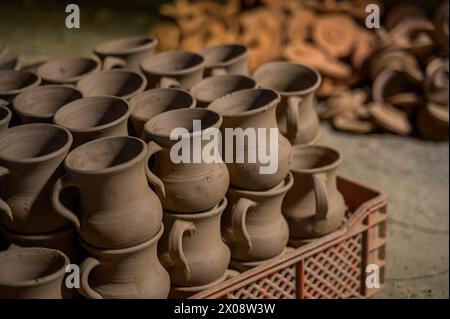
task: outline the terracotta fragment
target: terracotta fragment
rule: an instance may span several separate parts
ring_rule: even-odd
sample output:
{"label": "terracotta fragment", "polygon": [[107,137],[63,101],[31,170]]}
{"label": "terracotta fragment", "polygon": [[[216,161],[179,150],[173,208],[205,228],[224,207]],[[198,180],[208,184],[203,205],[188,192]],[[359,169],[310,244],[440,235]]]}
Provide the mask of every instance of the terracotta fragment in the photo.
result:
{"label": "terracotta fragment", "polygon": [[387,130],[395,133],[401,135],[409,135],[412,131],[412,127],[405,112],[393,107],[388,104],[373,102],[368,107],[369,112],[373,118],[376,123]]}

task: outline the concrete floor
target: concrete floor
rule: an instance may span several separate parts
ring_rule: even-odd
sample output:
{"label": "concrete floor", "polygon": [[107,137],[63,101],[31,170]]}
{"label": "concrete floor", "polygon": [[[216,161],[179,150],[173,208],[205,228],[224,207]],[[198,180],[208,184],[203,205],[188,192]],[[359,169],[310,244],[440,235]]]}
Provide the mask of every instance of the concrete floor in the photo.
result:
{"label": "concrete floor", "polygon": [[[341,150],[345,160],[341,168],[341,173],[390,194],[389,211],[387,273],[386,288],[376,297],[381,298],[449,298],[449,144],[429,142],[387,134],[377,134],[366,136],[353,135],[334,131],[327,124],[323,124],[319,143],[332,146]],[[88,55],[96,44],[105,40],[126,35],[145,33],[154,19],[151,12],[137,12],[117,11],[84,5],[81,6],[81,28],[77,30],[67,30],[64,24],[65,16],[63,4],[53,7],[39,7],[27,5],[19,7],[0,3],[0,44],[10,47],[11,51],[32,56],[42,56],[55,57],[66,55]]]}

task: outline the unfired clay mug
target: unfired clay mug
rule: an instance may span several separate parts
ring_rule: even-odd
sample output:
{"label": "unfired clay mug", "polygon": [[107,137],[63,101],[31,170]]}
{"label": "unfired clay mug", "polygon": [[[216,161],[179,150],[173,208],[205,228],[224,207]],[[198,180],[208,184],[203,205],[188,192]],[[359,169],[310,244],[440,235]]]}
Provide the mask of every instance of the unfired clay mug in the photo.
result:
{"label": "unfired clay mug", "polygon": [[[143,139],[149,142],[150,154],[156,156],[152,171],[164,186],[164,190],[159,190],[159,195],[164,209],[179,213],[195,213],[212,209],[225,196],[229,183],[229,176],[227,168],[217,153],[217,157],[213,157],[211,162],[205,160],[202,156],[207,145],[215,145],[219,142],[217,135],[209,136],[207,140],[199,140],[205,132],[219,129],[222,119],[218,113],[205,109],[179,109],[165,112],[154,117],[145,124],[144,128]],[[190,155],[186,162],[178,162],[171,157],[171,149],[178,143],[186,143]],[[187,133],[175,140],[170,139],[171,131],[177,128],[185,128]],[[193,120],[201,121],[201,130],[193,131]],[[153,173],[148,170],[149,179],[154,179]],[[199,149],[194,149],[195,141],[199,142]]]}
{"label": "unfired clay mug", "polygon": [[196,84],[191,88],[191,92],[197,101],[198,107],[205,108],[212,102],[216,99],[223,96],[240,90],[256,88],[256,82],[251,78],[241,75],[220,75],[206,78],[202,80]]}
{"label": "unfired clay mug", "polygon": [[0,252],[0,299],[61,299],[63,282],[66,268],[69,264],[69,259],[62,253],[56,250],[44,248],[21,248]]}
{"label": "unfired clay mug", "polygon": [[0,73],[0,99],[4,99],[8,102],[12,102],[15,96],[16,96],[20,93],[35,87],[39,86],[41,82],[41,78],[33,73],[20,71],[8,70],[2,70]]}
{"label": "unfired clay mug", "polygon": [[[57,181],[53,189],[52,202],[58,213],[73,223],[82,239],[91,245],[103,249],[118,249],[125,248],[140,244],[150,239],[158,232],[162,219],[162,207],[158,198],[148,185],[145,173],[149,151],[146,144],[142,140],[132,137],[108,137],[95,140],[82,145],[71,151],[64,161],[65,168],[68,173]],[[64,206],[60,199],[61,192],[68,187],[72,187],[78,190],[80,199],[79,211],[75,212]]]}
{"label": "unfired clay mug", "polygon": [[131,99],[129,103],[131,111],[131,115],[130,119],[134,130],[134,134],[138,137],[142,136],[143,127],[146,122],[155,116],[169,110],[181,108],[194,108],[196,105],[196,101],[192,95],[185,91],[180,89],[169,88],[165,89],[161,88],[157,88],[148,90],[141,93]]}
{"label": "unfired clay mug", "polygon": [[98,72],[85,77],[77,83],[77,87],[82,93],[84,97],[97,96],[116,96],[128,100],[145,90],[147,83],[145,77],[140,73],[129,70],[121,70],[117,69],[115,70],[111,70]]}
{"label": "unfired clay mug", "polygon": [[9,125],[10,119],[11,121],[12,114],[8,107],[0,105],[0,134],[7,130]]}
{"label": "unfired clay mug", "polygon": [[282,214],[281,208],[283,200],[286,194],[291,188],[293,184],[293,177],[290,172],[283,182],[271,189],[266,191],[249,191],[230,187],[227,194],[229,204],[224,214],[222,221],[222,233],[225,241],[231,250],[232,259],[243,261],[258,261],[270,259],[281,254],[285,248],[289,238],[289,229],[287,223]]}
{"label": "unfired clay mug", "polygon": [[317,140],[319,132],[319,120],[315,109],[316,101],[315,91],[321,86],[321,76],[316,70],[308,66],[289,62],[270,62],[258,68],[253,75],[259,86],[274,89],[281,95],[281,101],[277,111],[277,120],[281,133],[285,135],[293,145],[298,144],[312,144]]}
{"label": "unfired clay mug", "polygon": [[190,214],[175,214],[165,211],[163,216],[164,226],[166,230],[160,242],[158,249],[161,261],[168,271],[170,275],[172,285],[177,286],[202,286],[213,282],[225,275],[230,259],[230,251],[223,241],[220,232],[220,222],[221,216],[227,204],[226,197],[219,204],[209,211]]}
{"label": "unfired clay mug", "polygon": [[36,72],[42,79],[44,83],[55,84],[74,84],[89,74],[99,71],[102,67],[98,58],[74,57],[69,57],[67,58],[63,58],[47,61],[49,62],[44,63],[37,68]]}
{"label": "unfired clay mug", "polygon": [[[208,106],[208,109],[212,110],[222,115],[223,121],[221,127],[223,140],[226,136],[224,130],[228,128],[235,129],[254,129],[256,133],[256,142],[251,144],[245,140],[241,151],[236,139],[233,139],[233,160],[226,163],[230,174],[230,183],[233,187],[250,190],[266,190],[274,187],[284,180],[289,170],[289,163],[292,151],[292,148],[288,140],[282,135],[278,133],[278,128],[276,120],[276,107],[280,100],[278,93],[269,89],[249,89],[232,93],[217,99]],[[261,174],[261,168],[270,165],[260,161],[259,156],[256,156],[256,163],[251,163],[249,153],[259,154],[261,146],[258,130],[264,133],[266,142],[265,147],[266,154],[276,150],[271,150],[271,137],[270,139],[271,128],[276,129],[278,140],[278,149],[277,160],[274,173]],[[238,162],[236,153],[243,151],[243,163]],[[227,156],[227,148],[224,147],[224,156],[225,160]],[[224,140],[223,145],[231,142]]]}
{"label": "unfired clay mug", "polygon": [[121,98],[110,96],[99,96],[97,97],[88,97],[76,100],[65,105],[56,112],[54,116],[54,123],[68,129],[72,134],[74,138],[72,149],[82,144],[95,139],[111,136],[128,136],[127,121],[130,115],[129,107],[127,102]]}
{"label": "unfired clay mug", "polygon": [[84,242],[82,244],[90,255],[81,265],[80,270],[81,274],[80,293],[87,298],[94,299],[162,299],[167,298],[170,288],[170,279],[168,274],[158,259],[157,250],[158,241],[163,233],[164,228],[160,223],[159,230],[153,237],[146,241],[135,246],[127,248],[115,250],[101,250],[90,245]]}
{"label": "unfired clay mug", "polygon": [[54,125],[37,123],[23,125],[10,128],[0,136],[0,221],[5,228],[23,234],[37,234],[55,231],[67,225],[67,221],[59,216],[51,205],[51,189],[56,181],[63,173],[63,168],[61,164],[66,156],[72,143],[72,136],[68,130]]}
{"label": "unfired clay mug", "polygon": [[200,55],[191,52],[183,51],[166,51],[146,59],[141,64],[141,69],[146,76],[148,81],[148,88],[156,88],[154,87],[168,88],[172,87],[181,88],[188,90],[196,83],[202,79],[204,70],[204,58]]}
{"label": "unfired clay mug", "polygon": [[248,59],[249,51],[246,46],[238,44],[225,44],[204,49],[200,53],[205,59],[205,76],[212,76],[230,74],[248,75]]}
{"label": "unfired clay mug", "polygon": [[347,208],[342,195],[338,190],[336,178],[337,174],[337,169],[342,160],[338,151],[324,146],[310,146],[302,147],[296,146],[294,149],[293,161],[291,167],[291,171],[294,176],[294,185],[286,196],[283,205],[283,213],[289,225],[291,238],[298,239],[306,239],[313,238],[327,234],[337,229],[344,220],[345,214]]}
{"label": "unfired clay mug", "polygon": [[39,122],[44,123],[53,123],[53,117],[56,111],[69,102],[82,98],[82,93],[70,86],[64,85],[45,85],[47,86],[42,86],[31,89],[17,95],[13,103],[15,112],[16,112],[23,123],[35,123]]}
{"label": "unfired clay mug", "polygon": [[115,68],[125,68],[140,72],[139,64],[146,58],[154,55],[155,49],[158,43],[157,39],[153,37],[143,36],[134,36],[136,37],[121,38],[102,43],[95,48],[94,52],[99,56],[102,61],[104,70],[107,70]]}

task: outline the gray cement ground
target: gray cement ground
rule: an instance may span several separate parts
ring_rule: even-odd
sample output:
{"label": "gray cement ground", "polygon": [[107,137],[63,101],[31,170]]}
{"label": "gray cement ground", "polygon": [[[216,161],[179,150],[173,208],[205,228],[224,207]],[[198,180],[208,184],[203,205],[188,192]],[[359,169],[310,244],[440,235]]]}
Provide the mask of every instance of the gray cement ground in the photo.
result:
{"label": "gray cement ground", "polygon": [[[341,168],[341,173],[386,192],[390,195],[389,208],[387,275],[386,288],[376,297],[381,298],[449,298],[449,144],[429,142],[386,134],[364,136],[352,135],[334,131],[323,123],[319,143],[335,147],[341,151],[345,161]],[[66,55],[88,55],[97,43],[116,37],[147,32],[153,18],[149,12],[133,12],[104,10],[94,7],[81,6],[81,28],[77,30],[67,30],[64,25],[65,15],[63,6],[46,8],[32,6],[14,7],[10,5],[0,4],[0,44],[9,46],[13,52],[21,53],[31,56],[43,56],[56,57]]]}

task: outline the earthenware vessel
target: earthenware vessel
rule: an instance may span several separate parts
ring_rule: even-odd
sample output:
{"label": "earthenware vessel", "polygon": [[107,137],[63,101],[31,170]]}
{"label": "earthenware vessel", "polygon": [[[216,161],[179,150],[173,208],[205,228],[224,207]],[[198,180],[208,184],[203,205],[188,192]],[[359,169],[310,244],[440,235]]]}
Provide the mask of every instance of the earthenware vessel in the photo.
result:
{"label": "earthenware vessel", "polygon": [[271,62],[260,67],[254,72],[254,77],[259,86],[274,89],[281,95],[281,102],[277,109],[277,121],[281,133],[286,136],[293,145],[298,144],[312,144],[317,140],[319,132],[319,120],[315,109],[316,103],[316,97],[315,93],[321,84],[321,76],[316,70],[308,66],[289,62]]}
{"label": "earthenware vessel", "polygon": [[[149,142],[150,154],[156,156],[152,170],[164,186],[164,192],[159,190],[159,195],[164,209],[178,213],[195,213],[212,209],[225,196],[229,183],[229,176],[227,168],[219,154],[218,147],[220,140],[218,136],[222,119],[220,115],[210,110],[193,108],[195,109],[178,109],[165,112],[154,117],[145,124],[144,128],[143,139]],[[179,134],[175,134],[175,139],[170,139],[171,134],[176,129]]]}
{"label": "earthenware vessel", "polygon": [[80,270],[81,276],[80,293],[87,298],[94,299],[162,299],[167,298],[170,288],[170,279],[168,274],[158,259],[157,250],[157,244],[163,233],[164,228],[160,223],[158,232],[151,238],[135,246],[122,249],[112,250],[102,250],[94,247],[83,241],[82,244],[88,252],[90,256],[81,265]]}
{"label": "earthenware vessel", "polygon": [[256,83],[253,79],[246,76],[240,75],[220,75],[206,78],[202,80],[193,86],[190,91],[193,95],[197,101],[198,108],[199,107],[205,108],[212,102],[216,99],[230,93],[241,90],[248,89],[256,88]]}
{"label": "earthenware vessel", "polygon": [[225,44],[204,49],[199,53],[205,58],[205,76],[210,76],[230,74],[248,75],[248,59],[249,51],[246,46],[238,44]]}
{"label": "earthenware vessel", "polygon": [[0,196],[0,223],[9,230],[23,234],[37,234],[55,231],[67,225],[67,221],[59,216],[51,206],[51,189],[56,181],[63,173],[62,163],[67,154],[72,143],[72,137],[69,131],[61,127],[49,124],[37,124],[28,124],[10,128],[0,136]]}
{"label": "earthenware vessel", "polygon": [[146,58],[154,55],[155,49],[158,43],[157,39],[153,37],[143,36],[134,36],[136,37],[121,38],[102,43],[96,47],[94,51],[96,55],[98,55],[102,61],[104,70],[107,70],[115,68],[125,68],[140,72],[139,64]]}
{"label": "earthenware vessel", "polygon": [[0,72],[0,99],[3,99],[9,102],[12,102],[15,96],[16,96],[20,93],[35,87],[39,86],[41,82],[41,78],[33,73],[27,72],[18,71],[10,70],[4,70]]}
{"label": "earthenware vessel", "polygon": [[200,55],[186,51],[166,51],[144,60],[141,64],[141,69],[146,76],[148,81],[147,88],[153,88],[158,87],[165,88],[176,87],[188,90],[196,83],[202,79],[204,70],[204,58]]}
{"label": "earthenware vessel", "polygon": [[140,73],[129,70],[120,70],[111,70],[98,72],[85,77],[77,83],[77,87],[82,93],[84,97],[97,96],[116,96],[128,100],[145,90],[147,84],[144,76]]}
{"label": "earthenware vessel", "polygon": [[128,136],[127,121],[130,115],[129,107],[127,102],[121,98],[110,96],[97,96],[95,97],[88,97],[76,100],[65,105],[56,112],[53,119],[54,123],[68,129],[72,134],[74,138],[72,149],[82,144],[95,139],[111,136]]}
{"label": "earthenware vessel", "polygon": [[449,141],[449,106],[438,105],[434,103],[430,102],[424,107],[419,110],[416,121],[418,130],[420,135],[424,138],[433,140],[438,141]]}
{"label": "earthenware vessel", "polygon": [[11,119],[12,115],[11,111],[5,106],[0,106],[0,134],[4,132],[8,129],[9,123]]}
{"label": "earthenware vessel", "polygon": [[428,64],[426,68],[426,75],[424,83],[424,93],[428,101],[441,105],[449,105],[449,60],[439,59],[441,58],[436,58],[431,60]]}
{"label": "earthenware vessel", "polygon": [[158,250],[160,259],[162,263],[169,273],[172,285],[189,287],[207,285],[221,278],[226,272],[230,259],[230,251],[223,241],[220,232],[220,222],[221,216],[227,204],[227,200],[225,198],[212,209],[205,212],[198,212],[191,214],[176,214],[166,211],[164,213],[163,222],[166,230],[160,241]]}
{"label": "earthenware vessel", "polygon": [[171,88],[156,88],[154,89],[148,90],[141,93],[131,99],[129,103],[131,111],[130,119],[133,126],[135,136],[141,137],[144,124],[153,117],[159,114],[169,110],[181,108],[194,108],[196,105],[196,101],[193,96],[184,90]]}
{"label": "earthenware vessel", "polygon": [[[223,116],[223,121],[221,128],[223,141],[222,145],[232,146],[233,154],[227,155],[227,147],[223,148],[224,157],[230,176],[230,183],[233,187],[250,190],[266,190],[276,186],[283,181],[288,173],[292,148],[289,142],[283,135],[279,134],[276,118],[276,108],[280,100],[279,94],[273,90],[267,89],[249,89],[232,93],[217,99],[207,107]],[[237,135],[239,139],[235,138],[231,141],[226,140],[226,128],[236,130],[255,130],[255,141],[241,141],[246,137]],[[277,161],[271,163],[255,155],[262,154],[277,154]]]}
{"label": "earthenware vessel", "polygon": [[[162,211],[161,204],[158,198],[148,185],[144,171],[147,164],[149,149],[142,140],[132,137],[119,136],[121,137],[107,137],[95,140],[82,145],[71,151],[64,161],[64,165],[68,174],[59,179],[54,186],[52,196],[52,204],[60,215],[73,223],[81,238],[90,245],[103,249],[119,249],[138,245],[150,239],[158,232],[162,218]],[[60,193],[69,187],[76,189],[79,196],[79,209],[70,209],[60,201]]]}
{"label": "earthenware vessel", "polygon": [[227,194],[227,198],[229,203],[222,219],[222,234],[225,241],[231,250],[231,255],[233,260],[249,261],[258,261],[270,259],[282,253],[289,239],[289,231],[287,223],[282,214],[281,210],[283,199],[288,191],[293,186],[293,177],[290,172],[285,179],[280,184],[273,188],[265,191],[249,191],[230,187]]}
{"label": "earthenware vessel", "polygon": [[257,267],[263,263],[274,261],[281,258],[294,250],[294,248],[285,246],[281,253],[271,258],[265,260],[251,261],[245,261],[233,259],[231,259],[229,267],[233,270],[239,272],[244,272],[252,268],[253,268]]}
{"label": "earthenware vessel", "polygon": [[0,252],[0,298],[5,299],[62,299],[62,287],[66,268],[69,264],[69,259],[62,253],[56,250],[44,248],[21,248]]}
{"label": "earthenware vessel", "polygon": [[69,102],[82,98],[82,93],[70,86],[64,85],[45,85],[47,86],[42,86],[23,92],[16,96],[13,103],[14,109],[23,123],[35,123],[39,122],[44,123],[53,123],[53,117],[56,111]]}
{"label": "earthenware vessel", "polygon": [[342,160],[338,151],[324,146],[309,146],[303,147],[295,146],[291,171],[294,177],[294,184],[285,197],[282,209],[284,215],[288,223],[291,237],[305,239],[318,237],[329,233],[335,230],[340,226],[344,219],[346,210],[346,206],[342,194],[338,191],[336,180],[337,169]]}
{"label": "earthenware vessel", "polygon": [[101,64],[98,58],[76,57],[70,57],[66,58],[63,58],[51,60],[41,65],[37,68],[36,72],[42,79],[44,83],[55,84],[74,84],[91,73],[95,73],[101,69]]}

